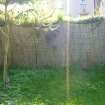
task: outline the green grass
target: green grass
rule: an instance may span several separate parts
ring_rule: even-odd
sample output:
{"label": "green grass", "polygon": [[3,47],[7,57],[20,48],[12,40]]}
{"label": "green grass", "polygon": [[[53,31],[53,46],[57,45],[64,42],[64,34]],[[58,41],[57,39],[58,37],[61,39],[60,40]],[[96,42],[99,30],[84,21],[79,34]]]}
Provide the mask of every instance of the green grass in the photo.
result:
{"label": "green grass", "polygon": [[11,85],[9,89],[5,89],[3,88],[2,77],[2,73],[0,73],[0,99],[1,105],[105,105],[105,70],[104,66],[99,66],[89,67],[88,69],[82,70],[81,69],[79,66],[74,66],[76,67],[72,67],[70,73],[70,96],[68,100],[66,97],[66,88],[65,77],[65,70],[63,69],[56,69],[52,68],[42,69],[29,70],[27,69],[10,69],[10,73]]}

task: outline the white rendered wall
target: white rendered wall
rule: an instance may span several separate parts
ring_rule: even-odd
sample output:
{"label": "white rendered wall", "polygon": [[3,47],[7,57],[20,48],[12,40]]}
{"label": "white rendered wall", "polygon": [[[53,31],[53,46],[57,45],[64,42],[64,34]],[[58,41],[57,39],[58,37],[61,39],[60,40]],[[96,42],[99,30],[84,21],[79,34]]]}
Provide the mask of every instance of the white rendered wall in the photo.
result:
{"label": "white rendered wall", "polygon": [[[77,17],[81,15],[80,14],[82,10],[81,3],[82,5],[82,0],[69,0],[69,11],[70,9],[69,15],[73,17]],[[94,0],[86,0],[86,5],[87,3],[86,10],[88,14],[89,12],[89,15],[94,15]],[[64,1],[65,6],[64,7],[65,13],[66,15],[67,5],[67,0]]]}

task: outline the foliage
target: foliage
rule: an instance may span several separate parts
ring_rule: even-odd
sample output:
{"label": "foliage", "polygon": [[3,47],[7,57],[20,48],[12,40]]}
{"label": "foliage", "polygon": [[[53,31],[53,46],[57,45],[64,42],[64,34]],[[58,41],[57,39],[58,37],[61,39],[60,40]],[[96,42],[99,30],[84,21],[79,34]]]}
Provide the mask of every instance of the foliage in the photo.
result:
{"label": "foliage", "polygon": [[98,22],[101,22],[105,20],[105,17],[103,16],[91,16],[77,17],[74,18],[69,16],[64,16],[64,19],[62,20],[73,23],[86,24],[90,24]]}
{"label": "foliage", "polygon": [[[62,21],[63,19],[63,15],[62,11],[55,10],[55,9],[52,5],[50,6],[51,3],[49,3],[49,4],[46,8],[43,6],[41,6],[42,1],[38,0],[10,0],[10,3],[26,3],[26,5],[30,7],[29,9],[25,10],[24,9],[21,11],[19,11],[15,10],[14,12],[15,6],[13,9],[9,10],[8,11],[8,16],[11,21],[14,21],[12,22],[16,25],[26,25],[30,24],[28,25],[43,24],[49,24],[49,23],[53,24],[55,22],[60,21],[58,20]],[[4,19],[5,18],[5,14],[4,11],[1,10],[2,14],[0,14],[0,17]],[[33,3],[33,2],[35,3],[30,5],[29,3],[28,3],[29,1]]]}
{"label": "foliage", "polygon": [[22,4],[30,2],[34,2],[38,0],[0,0],[0,4],[4,4],[6,2],[11,3],[9,4],[14,3],[18,3]]}
{"label": "foliage", "polygon": [[79,23],[90,24],[98,22],[102,22],[104,19],[104,17],[94,17],[96,18],[91,18],[87,20],[81,21],[79,21],[81,22]]}
{"label": "foliage", "polygon": [[30,70],[23,68],[25,69],[11,69],[10,75],[12,84],[10,88],[11,89],[6,89],[6,90],[2,88],[2,83],[0,80],[0,98],[2,103],[5,103],[1,105],[7,105],[7,103],[9,103],[17,105],[104,105],[105,101],[105,78],[105,67],[102,65],[100,65],[92,66],[85,70],[81,70],[81,68],[77,65],[78,66],[75,65],[71,67],[70,85],[70,100],[66,100],[65,91],[65,76],[64,69],[56,69],[52,68],[44,69],[38,69]]}

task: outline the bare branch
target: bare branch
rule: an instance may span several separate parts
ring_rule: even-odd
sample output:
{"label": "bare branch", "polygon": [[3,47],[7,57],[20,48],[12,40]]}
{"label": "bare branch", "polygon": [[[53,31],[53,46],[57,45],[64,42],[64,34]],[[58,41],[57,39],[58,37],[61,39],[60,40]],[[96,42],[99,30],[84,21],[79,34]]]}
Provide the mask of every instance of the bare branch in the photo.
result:
{"label": "bare branch", "polygon": [[18,18],[24,14],[22,13],[32,12],[36,12],[34,13],[38,14],[37,11],[36,11],[33,9],[30,9],[23,11],[16,16],[15,18]]}
{"label": "bare branch", "polygon": [[12,8],[12,9],[8,10],[8,13],[14,10],[13,9],[15,9],[16,5],[16,3]]}
{"label": "bare branch", "polygon": [[47,14],[49,15],[39,20],[45,20],[53,16],[54,13],[56,9],[55,9],[51,12],[49,13],[51,14]]}
{"label": "bare branch", "polygon": [[1,32],[3,36],[7,37],[6,32],[5,34],[5,30],[4,32],[3,30],[0,26],[0,32]]}

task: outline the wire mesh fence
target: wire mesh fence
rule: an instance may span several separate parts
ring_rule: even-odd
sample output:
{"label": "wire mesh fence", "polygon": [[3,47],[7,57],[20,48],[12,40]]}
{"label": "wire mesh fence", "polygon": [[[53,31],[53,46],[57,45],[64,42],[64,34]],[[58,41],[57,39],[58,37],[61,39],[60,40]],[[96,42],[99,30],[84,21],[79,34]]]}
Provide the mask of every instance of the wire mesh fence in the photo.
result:
{"label": "wire mesh fence", "polygon": [[[67,24],[66,22],[62,22],[59,24],[59,28],[57,30],[53,31],[50,30],[46,32],[41,30],[37,31],[38,30],[33,29],[33,27],[28,27],[14,26],[12,30],[11,45],[10,55],[9,60],[11,66],[15,65],[16,66],[23,67],[21,66],[27,67],[31,67],[33,68],[37,66],[46,66],[61,67],[65,66],[65,54],[66,40],[67,28]],[[86,66],[87,66],[90,64],[104,63],[105,59],[105,53],[104,55],[105,49],[104,45],[105,41],[105,30],[104,19],[100,24],[96,25],[97,21],[93,23],[70,23],[70,33],[69,31],[70,39],[70,53],[69,51],[70,64],[78,64],[85,67]],[[0,65],[3,65],[3,45],[2,36],[0,39]]]}

